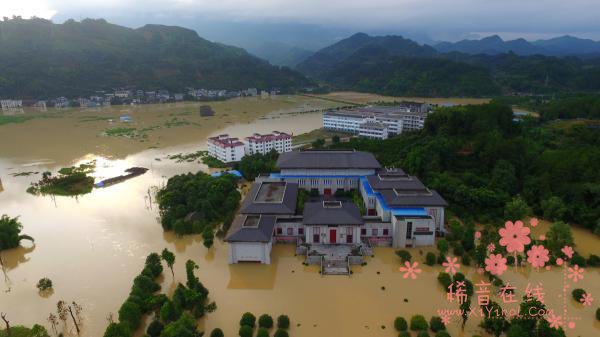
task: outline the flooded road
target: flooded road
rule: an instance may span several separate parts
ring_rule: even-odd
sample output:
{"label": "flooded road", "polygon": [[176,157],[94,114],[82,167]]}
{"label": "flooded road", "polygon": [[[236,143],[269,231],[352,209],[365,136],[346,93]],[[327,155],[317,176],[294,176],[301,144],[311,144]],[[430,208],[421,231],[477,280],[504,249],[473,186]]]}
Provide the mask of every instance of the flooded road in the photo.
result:
{"label": "flooded road", "polygon": [[[118,151],[107,149],[110,159],[100,155],[83,139],[76,138],[77,148],[53,149],[48,156],[25,145],[19,152],[19,143],[13,143],[14,150],[3,152],[9,147],[4,144],[0,153],[0,176],[4,189],[0,194],[0,214],[19,216],[24,227],[23,232],[35,238],[35,244],[23,242],[24,247],[2,252],[7,278],[0,280],[0,312],[6,312],[12,324],[48,324],[47,319],[59,300],[76,301],[83,306],[83,336],[95,337],[103,335],[109,313],[115,314],[127,296],[134,277],[139,273],[148,254],[167,248],[176,253],[175,279],[166,271],[161,282],[165,292],[172,290],[177,282],[185,280],[185,261],[192,258],[199,266],[197,275],[210,291],[210,299],[217,303],[217,310],[198,322],[207,331],[221,327],[227,336],[237,336],[238,323],[242,313],[248,311],[258,315],[265,313],[273,315],[287,314],[291,320],[290,335],[296,337],[345,337],[394,336],[393,319],[397,316],[425,315],[427,319],[441,309],[458,307],[446,300],[444,291],[435,278],[444,267],[422,265],[426,250],[410,250],[422,271],[417,280],[405,279],[399,270],[400,264],[392,249],[378,248],[365,267],[353,267],[354,275],[320,277],[316,268],[302,265],[303,259],[294,255],[294,247],[290,245],[274,245],[271,265],[245,264],[227,265],[227,247],[219,240],[207,251],[198,235],[179,239],[163,231],[158,221],[158,210],[149,197],[149,188],[162,185],[173,175],[207,168],[199,163],[177,163],[166,158],[170,154],[196,151],[205,147],[204,140],[208,135],[225,132],[237,136],[274,130],[300,133],[321,127],[320,113],[295,114],[275,112],[249,121],[233,122],[207,131],[185,130],[194,135],[177,135],[181,141],[194,136],[194,142],[170,143],[157,149]],[[121,174],[127,167],[140,166],[150,168],[146,174],[77,198],[57,197],[37,197],[24,192],[30,183],[39,179],[38,175],[12,177],[11,172],[55,170],[61,165],[87,161],[97,159],[96,181]],[[517,298],[521,298],[527,282],[542,282],[546,290],[548,306],[562,310],[562,271],[556,268],[539,272],[524,268],[518,270],[510,269],[501,279],[518,287]],[[572,301],[569,295],[566,307],[570,315],[580,317],[574,329],[567,331],[568,336],[597,336],[600,326],[594,318],[597,302],[590,308]],[[586,270],[585,278],[576,284],[600,299],[600,276],[597,268]],[[448,328],[453,337],[480,334],[477,319],[470,319],[463,333],[457,318],[453,318]],[[53,293],[41,296],[34,285],[45,276],[54,282]],[[577,246],[582,251],[598,253],[599,239],[594,238]],[[474,269],[461,267],[460,271],[475,283],[482,278]],[[7,142],[6,134],[0,133],[1,142]],[[35,164],[42,159],[48,160],[49,164]],[[40,145],[45,139],[37,139]],[[575,232],[577,241],[581,235]]]}

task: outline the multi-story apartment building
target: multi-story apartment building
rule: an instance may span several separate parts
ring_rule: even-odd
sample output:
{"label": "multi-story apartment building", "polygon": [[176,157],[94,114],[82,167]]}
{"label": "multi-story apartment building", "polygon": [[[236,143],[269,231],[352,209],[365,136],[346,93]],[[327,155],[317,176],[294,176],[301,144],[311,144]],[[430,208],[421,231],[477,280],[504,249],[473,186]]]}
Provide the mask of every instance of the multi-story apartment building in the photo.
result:
{"label": "multi-story apartment building", "polygon": [[[375,106],[345,110],[331,111],[325,112],[323,116],[323,124],[324,128],[331,130],[360,134],[361,126],[366,123],[374,122],[384,124],[387,128],[387,134],[392,135],[399,134],[403,132],[423,128],[426,117],[431,109],[430,104],[422,103],[405,102],[401,104],[393,106]],[[372,124],[367,125],[372,126]]]}
{"label": "multi-story apartment building", "polygon": [[380,122],[368,121],[363,123],[359,126],[359,130],[358,135],[362,137],[372,138],[377,139],[388,139],[389,130],[387,125]]}
{"label": "multi-story apartment building", "polygon": [[221,161],[226,163],[239,161],[243,158],[244,154],[244,143],[235,138],[229,137],[226,133],[215,137],[210,137],[207,142],[208,152],[211,156],[216,158]]}
{"label": "multi-story apartment building", "polygon": [[250,137],[246,137],[245,152],[248,156],[256,153],[265,154],[273,150],[277,151],[279,153],[290,152],[292,149],[291,145],[292,143],[292,136],[286,133],[277,131],[273,131],[272,133],[263,135],[256,133]]}

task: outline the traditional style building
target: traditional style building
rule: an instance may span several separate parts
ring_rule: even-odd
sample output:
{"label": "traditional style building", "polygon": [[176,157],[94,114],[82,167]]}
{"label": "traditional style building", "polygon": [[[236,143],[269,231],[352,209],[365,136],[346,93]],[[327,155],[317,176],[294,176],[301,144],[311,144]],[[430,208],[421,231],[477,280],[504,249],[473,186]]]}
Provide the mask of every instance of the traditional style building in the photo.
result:
{"label": "traditional style building", "polygon": [[416,177],[405,174],[401,169],[384,169],[371,153],[356,151],[295,151],[281,154],[277,162],[280,172],[260,177],[254,183],[249,193],[245,197],[240,212],[234,221],[225,239],[229,244],[229,262],[254,261],[270,264],[270,251],[273,243],[280,242],[295,243],[310,250],[318,246],[344,245],[351,247],[382,245],[397,247],[433,245],[436,234],[444,235],[444,215],[445,201],[436,191],[428,189]]}

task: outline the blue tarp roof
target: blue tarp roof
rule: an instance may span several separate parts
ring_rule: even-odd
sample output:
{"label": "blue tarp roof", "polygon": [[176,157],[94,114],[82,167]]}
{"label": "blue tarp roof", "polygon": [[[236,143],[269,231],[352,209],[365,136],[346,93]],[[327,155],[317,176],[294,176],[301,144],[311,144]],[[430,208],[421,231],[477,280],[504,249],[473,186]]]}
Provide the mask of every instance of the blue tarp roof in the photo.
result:
{"label": "blue tarp roof", "polygon": [[224,174],[230,174],[236,176],[240,178],[242,177],[242,174],[237,170],[227,170],[229,171],[224,171],[212,173],[211,176],[214,177],[219,177]]}

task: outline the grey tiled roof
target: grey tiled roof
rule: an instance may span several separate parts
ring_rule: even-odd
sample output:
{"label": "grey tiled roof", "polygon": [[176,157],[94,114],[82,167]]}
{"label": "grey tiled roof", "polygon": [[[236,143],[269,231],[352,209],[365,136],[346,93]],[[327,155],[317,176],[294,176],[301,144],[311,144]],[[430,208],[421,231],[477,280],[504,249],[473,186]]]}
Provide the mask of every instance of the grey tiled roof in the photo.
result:
{"label": "grey tiled roof", "polygon": [[358,151],[348,151],[293,151],[280,154],[276,165],[281,169],[378,169],[381,167],[379,163],[371,153]]}
{"label": "grey tiled roof", "polygon": [[266,215],[261,216],[257,227],[243,227],[246,217],[245,215],[238,215],[234,220],[225,239],[226,242],[267,242],[271,241],[276,220],[276,216]]}
{"label": "grey tiled roof", "polygon": [[391,189],[379,191],[388,206],[392,207],[397,206],[447,206],[447,202],[434,190],[429,190],[413,191],[416,193],[406,194],[407,195],[402,194],[398,195],[395,191]]}
{"label": "grey tiled roof", "polygon": [[303,223],[305,225],[360,225],[364,224],[364,221],[357,206],[352,202],[341,202],[342,207],[336,208],[327,208],[323,206],[323,202],[308,202],[304,204]]}
{"label": "grey tiled roof", "polygon": [[295,214],[298,189],[298,184],[287,182],[284,193],[282,202],[258,202],[254,200],[260,188],[261,184],[260,182],[254,182],[250,191],[246,196],[242,204],[240,213],[247,214],[270,214],[291,215]]}
{"label": "grey tiled roof", "polygon": [[412,190],[425,190],[426,188],[418,178],[411,176],[383,176],[383,180],[377,175],[373,176],[368,176],[367,179],[370,185],[374,190],[387,189]]}

